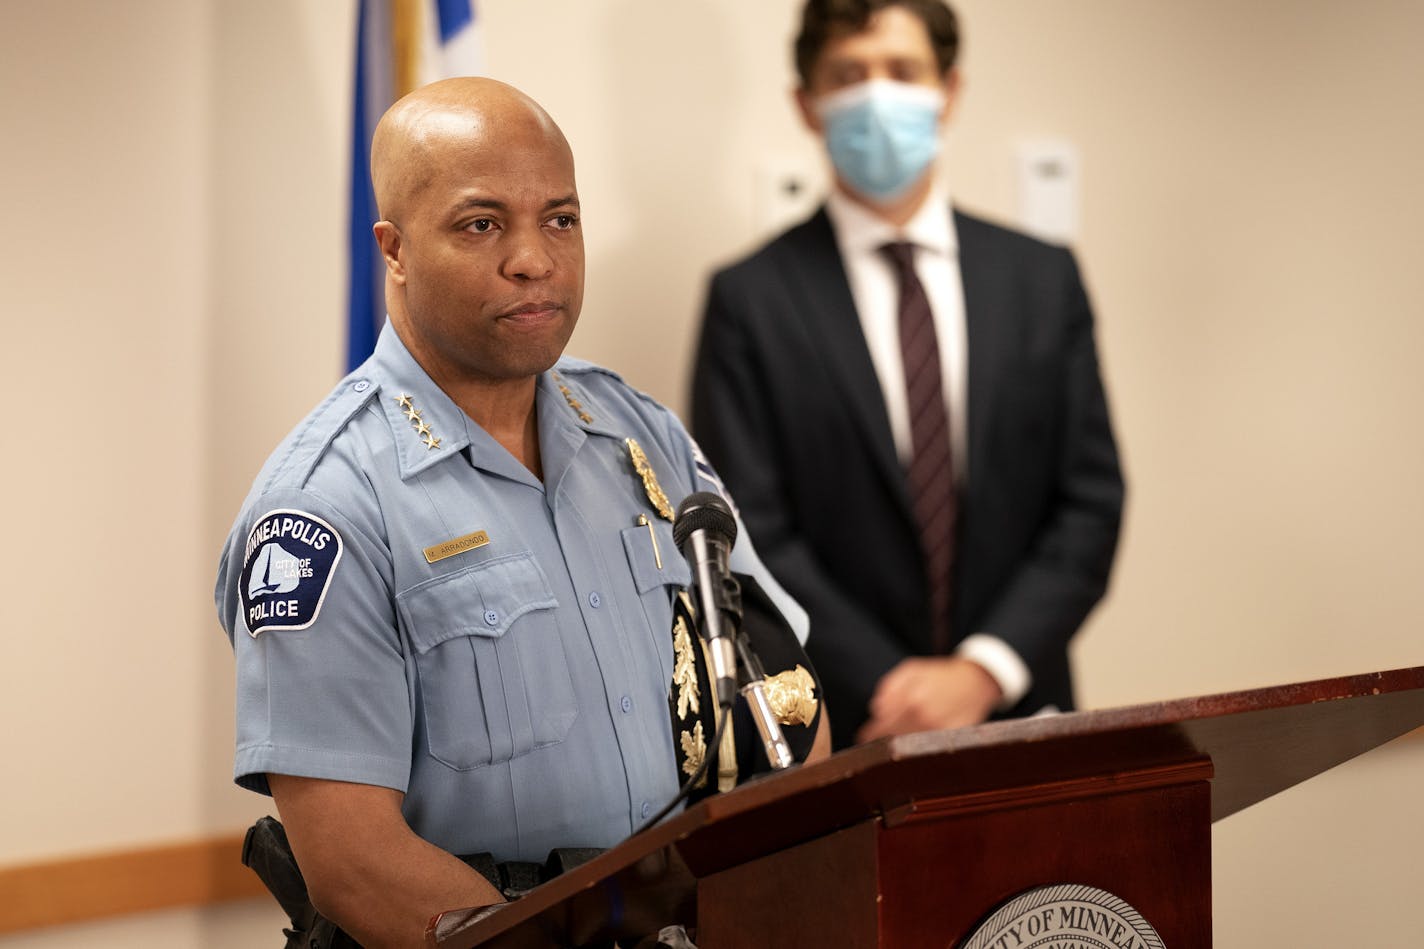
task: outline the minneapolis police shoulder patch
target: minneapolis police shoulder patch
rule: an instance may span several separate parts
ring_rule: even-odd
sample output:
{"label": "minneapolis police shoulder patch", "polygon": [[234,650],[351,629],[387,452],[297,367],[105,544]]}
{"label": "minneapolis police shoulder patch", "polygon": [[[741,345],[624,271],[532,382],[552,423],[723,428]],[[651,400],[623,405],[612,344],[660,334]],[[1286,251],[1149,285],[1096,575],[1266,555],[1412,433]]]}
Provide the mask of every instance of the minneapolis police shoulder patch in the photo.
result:
{"label": "minneapolis police shoulder patch", "polygon": [[308,628],[316,619],[342,552],[342,540],[338,532],[322,519],[303,511],[281,509],[271,511],[258,518],[246,541],[243,568],[239,579],[241,601],[248,631],[254,639],[263,631]]}

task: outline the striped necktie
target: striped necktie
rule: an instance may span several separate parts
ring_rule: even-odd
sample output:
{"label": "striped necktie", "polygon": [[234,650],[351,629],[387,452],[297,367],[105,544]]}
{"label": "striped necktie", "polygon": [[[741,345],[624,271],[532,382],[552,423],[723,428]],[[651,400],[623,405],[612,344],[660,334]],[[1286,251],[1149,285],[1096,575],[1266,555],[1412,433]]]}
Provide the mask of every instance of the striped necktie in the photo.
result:
{"label": "striped necktie", "polygon": [[899,282],[899,331],[910,421],[912,455],[907,472],[907,483],[920,535],[930,601],[931,640],[936,654],[946,653],[950,645],[950,610],[956,504],[948,413],[943,388],[939,346],[928,298],[914,268],[914,245],[898,241],[880,248],[893,265]]}

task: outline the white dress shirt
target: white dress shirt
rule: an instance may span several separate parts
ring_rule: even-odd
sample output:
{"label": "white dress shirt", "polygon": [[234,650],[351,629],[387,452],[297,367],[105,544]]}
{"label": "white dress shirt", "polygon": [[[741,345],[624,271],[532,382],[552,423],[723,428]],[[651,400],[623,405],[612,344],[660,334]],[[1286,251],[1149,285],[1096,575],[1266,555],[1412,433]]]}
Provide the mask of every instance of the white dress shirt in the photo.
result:
{"label": "white dress shirt", "polygon": [[[948,192],[937,183],[913,218],[899,229],[839,192],[832,191],[826,206],[874,369],[880,385],[897,454],[903,466],[909,463],[913,451],[899,330],[899,283],[892,264],[879,249],[889,242],[906,241],[915,245],[914,267],[929,300],[939,349],[942,383],[947,403],[955,483],[961,494],[967,481],[967,401],[968,359],[967,332],[957,238],[949,208]],[[982,630],[965,638],[956,649],[956,655],[973,660],[989,672],[1003,692],[1000,708],[1012,707],[1028,690],[1032,677],[1021,657],[1002,639]]]}

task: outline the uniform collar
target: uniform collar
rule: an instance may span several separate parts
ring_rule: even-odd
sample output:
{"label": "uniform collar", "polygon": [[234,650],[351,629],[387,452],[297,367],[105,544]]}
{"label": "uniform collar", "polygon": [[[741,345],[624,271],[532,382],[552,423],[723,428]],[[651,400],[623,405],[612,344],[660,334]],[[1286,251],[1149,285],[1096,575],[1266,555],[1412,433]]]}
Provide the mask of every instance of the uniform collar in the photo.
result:
{"label": "uniform collar", "polygon": [[[388,322],[381,332],[371,360],[379,380],[380,392],[379,402],[390,426],[403,480],[468,449],[471,464],[521,481],[535,480],[429,377]],[[623,435],[608,425],[612,418],[579,381],[577,371],[588,364],[572,359],[561,359],[553,370],[539,375],[536,388],[536,404],[547,487],[552,488],[587,433],[620,439]]]}
{"label": "uniform collar", "polygon": [[584,384],[584,378],[590,370],[598,371],[594,364],[572,357],[562,357],[551,371],[543,374],[540,381],[541,396],[547,393],[551,403],[562,403],[567,409],[566,415],[579,427],[586,432],[622,440],[625,433],[614,427],[612,416]]}
{"label": "uniform collar", "polygon": [[536,394],[544,487],[552,505],[558,494],[563,477],[572,466],[575,456],[591,435],[621,439],[622,435],[614,431],[608,424],[610,417],[599,402],[591,396],[574,370],[581,365],[578,360],[562,360],[551,370],[540,375]]}
{"label": "uniform collar", "polygon": [[377,371],[380,389],[379,402],[389,423],[402,479],[406,479],[442,461],[459,455],[470,443],[467,416],[430,377],[414,358],[388,321],[378,339],[370,362]]}

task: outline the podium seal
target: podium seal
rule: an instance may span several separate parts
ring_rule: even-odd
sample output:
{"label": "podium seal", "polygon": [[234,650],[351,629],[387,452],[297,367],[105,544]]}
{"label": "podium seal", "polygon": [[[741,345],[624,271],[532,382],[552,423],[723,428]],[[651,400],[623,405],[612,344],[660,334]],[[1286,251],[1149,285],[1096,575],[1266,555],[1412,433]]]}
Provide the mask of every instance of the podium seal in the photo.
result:
{"label": "podium seal", "polygon": [[1001,906],[965,940],[956,949],[1108,949],[1165,949],[1164,943],[1150,924],[1127,902],[1106,891],[1086,885],[1056,884],[1026,891]]}

